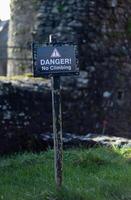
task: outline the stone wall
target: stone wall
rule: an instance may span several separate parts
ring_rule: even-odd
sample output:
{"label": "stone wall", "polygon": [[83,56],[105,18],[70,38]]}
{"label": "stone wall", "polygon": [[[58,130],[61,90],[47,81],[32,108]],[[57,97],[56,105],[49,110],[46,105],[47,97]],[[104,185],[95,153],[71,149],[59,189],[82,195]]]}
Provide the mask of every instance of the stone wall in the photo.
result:
{"label": "stone wall", "polygon": [[36,0],[27,1],[25,0],[11,0],[11,16],[9,30],[9,38],[8,45],[11,47],[8,52],[8,57],[11,58],[8,62],[8,66],[7,73],[8,76],[22,74],[27,73],[32,71],[31,54],[32,31],[33,29],[34,21],[38,7],[40,6],[38,6],[40,2]]}
{"label": "stone wall", "polygon": [[[111,134],[131,137],[131,112],[130,108],[131,94],[131,83],[130,79],[131,73],[131,15],[130,10],[131,2],[128,0],[126,2],[122,0],[108,0],[104,1],[100,0],[73,0],[49,1],[45,0],[41,2],[41,7],[37,13],[37,17],[35,21],[35,39],[40,42],[44,42],[48,40],[48,35],[52,33],[56,34],[58,41],[72,41],[78,44],[79,52],[79,59],[81,74],[79,78],[68,77],[63,79],[64,84],[63,91],[63,107],[64,131],[84,134],[88,132],[92,132],[106,134]],[[13,83],[2,84],[2,87],[8,88],[9,93],[4,94],[4,99],[2,105],[1,120],[5,114],[5,120],[1,126],[1,131],[10,130],[11,133],[16,131],[17,128],[19,133],[28,132],[47,132],[52,130],[51,119],[51,96],[48,89],[41,85],[34,82],[32,86],[26,87],[26,82],[20,82],[18,85]],[[26,35],[22,34],[20,38],[21,45],[24,40],[25,43],[30,40],[30,34]],[[19,43],[17,32],[12,37],[12,41]],[[6,101],[10,101],[11,107],[4,107]],[[20,2],[27,7],[28,2]],[[24,118],[26,115],[18,113],[23,113],[23,111],[27,114],[28,118]],[[19,62],[15,65],[16,73]],[[8,117],[8,110],[10,111],[11,108],[11,113]],[[14,30],[16,30],[17,22],[14,26]],[[27,18],[25,14],[24,25]],[[23,10],[20,16],[23,17]],[[12,19],[12,23],[17,21]],[[23,36],[28,39],[23,40]],[[18,7],[16,3],[14,8]],[[18,9],[16,16],[18,17]],[[19,26],[23,28],[23,24]],[[11,115],[11,119],[7,119]],[[14,3],[16,0],[12,0]]]}
{"label": "stone wall", "polygon": [[[101,74],[101,70],[105,69],[106,70],[109,66],[113,68],[114,71],[118,71],[120,64],[122,67],[124,63],[130,64],[130,46],[131,24],[131,17],[130,8],[131,4],[129,0],[125,1],[121,0],[82,0],[84,1],[76,0],[63,0],[59,1],[49,0],[43,0],[39,1],[33,0],[28,1],[12,0],[11,3],[11,20],[10,27],[9,44],[15,46],[24,46],[29,47],[29,51],[26,49],[15,49],[10,51],[9,54],[12,57],[17,58],[22,57],[20,58],[26,59],[28,55],[30,58],[30,53],[31,31],[33,30],[36,34],[34,38],[40,42],[48,41],[48,35],[52,33],[56,34],[59,41],[71,41],[77,43],[79,47],[80,63],[80,68],[90,72],[92,69],[92,65],[95,70],[97,75]],[[18,61],[12,60],[14,61],[9,61],[8,72],[9,75],[14,74],[20,74],[26,72],[31,71],[31,66],[27,70],[28,61],[16,60]]]}
{"label": "stone wall", "polygon": [[[86,79],[86,75],[83,71],[80,76],[76,78],[72,78],[69,82],[68,78],[62,80],[62,100],[63,122],[63,131],[78,134],[96,133],[110,135],[122,136],[131,138],[131,119],[130,115],[131,111],[130,107],[131,99],[131,95],[128,93],[124,93],[125,97],[125,100],[120,99],[122,94],[118,92],[118,96],[115,95],[115,90],[111,96],[107,91],[103,91],[103,96],[100,98],[97,93],[92,97],[92,93],[87,96]],[[49,80],[40,80],[28,79],[22,80],[4,80],[0,81],[0,122],[1,120],[0,128],[0,135],[8,135],[12,138],[12,135],[34,134],[38,134],[43,133],[52,132],[52,117],[51,94],[51,86]],[[96,100],[96,105],[92,104],[92,98]],[[130,85],[131,90],[131,84],[130,80],[126,80]]]}
{"label": "stone wall", "polygon": [[[106,126],[110,127],[110,133],[114,133],[116,134],[122,130],[123,134],[130,134],[130,99],[130,87],[131,65],[131,13],[130,9],[131,5],[131,1],[115,0],[104,0],[106,1],[98,0],[68,0],[56,1],[50,0],[52,1],[43,1],[37,17],[35,29],[36,30],[36,34],[35,38],[40,42],[48,41],[48,35],[52,33],[56,35],[58,41],[71,41],[78,44],[80,69],[85,71],[84,88],[79,93],[83,95],[76,94],[77,98],[81,98],[81,104],[77,106],[81,108],[77,114],[77,116],[81,116],[81,112],[85,113],[85,121],[82,117],[79,127],[84,123],[84,128],[88,124],[88,128],[91,126],[98,130],[100,129],[104,134],[106,131]],[[69,77],[68,81],[73,78]]]}
{"label": "stone wall", "polygon": [[[18,80],[0,79],[0,84],[0,154],[26,150],[42,150],[49,147],[52,143],[49,138],[47,142],[43,140],[52,132],[52,116],[51,93],[51,85],[50,80],[26,78],[25,79]],[[124,81],[128,86],[128,90],[120,91],[117,90],[117,85],[114,85],[114,89],[112,93],[104,90],[102,96],[98,96],[98,94],[88,93],[87,95],[87,73],[83,71],[78,78],[64,78],[62,81],[62,106],[63,128],[63,133],[70,133],[70,135],[86,135],[90,133],[94,134],[122,136],[123,137],[131,138],[131,93],[127,92],[131,89],[131,82],[128,78]],[[87,146],[92,144],[92,142],[84,141],[82,138],[83,143]],[[118,86],[122,80],[118,79]],[[96,100],[95,105],[91,100]],[[124,75],[120,77],[124,80]],[[80,143],[78,139],[76,144]]]}
{"label": "stone wall", "polygon": [[8,38],[8,34],[9,20],[1,21],[0,19],[0,75],[1,75],[5,76],[7,71],[7,56],[8,58],[7,53],[7,48]]}

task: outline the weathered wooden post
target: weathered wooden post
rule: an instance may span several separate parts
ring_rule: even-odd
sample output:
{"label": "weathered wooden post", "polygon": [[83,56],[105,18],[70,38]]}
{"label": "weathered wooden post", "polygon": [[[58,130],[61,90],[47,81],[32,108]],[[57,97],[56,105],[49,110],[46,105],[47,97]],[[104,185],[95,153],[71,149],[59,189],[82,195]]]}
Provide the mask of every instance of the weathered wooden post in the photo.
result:
{"label": "weathered wooden post", "polygon": [[60,77],[52,77],[52,99],[53,117],[53,124],[54,142],[54,155],[55,173],[55,178],[57,186],[60,187],[62,183],[62,145],[63,147],[62,140],[62,123],[61,106],[61,102],[60,85]]}
{"label": "weathered wooden post", "polygon": [[[63,149],[62,138],[62,122],[61,105],[61,99],[60,82],[60,76],[56,76],[58,75],[51,77],[52,81],[52,102],[53,120],[53,124],[54,142],[54,161],[55,175],[55,179],[57,187],[60,188],[62,184],[62,153]],[[51,34],[49,37],[49,42],[51,45],[53,38],[53,37]]]}
{"label": "weathered wooden post", "polygon": [[61,105],[60,84],[60,76],[78,75],[79,73],[79,69],[77,63],[78,63],[76,57],[76,46],[66,43],[60,43],[56,42],[51,34],[49,37],[49,43],[47,44],[43,44],[33,43],[33,56],[34,76],[37,77],[51,77],[52,81],[52,99],[53,121],[54,143],[54,147],[55,179],[57,188],[60,189],[62,184],[62,153],[63,149],[62,138],[62,122]]}

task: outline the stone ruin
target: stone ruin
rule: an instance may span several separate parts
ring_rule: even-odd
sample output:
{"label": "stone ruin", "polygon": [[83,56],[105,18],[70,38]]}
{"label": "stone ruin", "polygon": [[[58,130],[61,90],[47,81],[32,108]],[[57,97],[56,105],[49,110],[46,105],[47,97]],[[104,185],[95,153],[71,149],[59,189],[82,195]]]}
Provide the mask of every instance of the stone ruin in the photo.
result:
{"label": "stone ruin", "polygon": [[6,46],[7,48],[8,38],[8,34],[9,20],[3,20],[5,21],[0,20],[0,75],[4,75],[5,77],[7,70],[7,50]]}
{"label": "stone ruin", "polygon": [[23,1],[17,0],[11,0],[11,17],[9,27],[9,36],[8,45],[14,48],[9,48],[8,51],[8,58],[7,76],[20,75],[26,73],[31,73],[32,69],[32,63],[31,58],[32,60],[31,48],[32,38],[31,31],[32,33],[35,18],[40,2],[41,1],[33,0],[28,1],[24,0]]}
{"label": "stone ruin", "polygon": [[[44,42],[48,40],[48,35],[52,33],[56,34],[59,41],[70,41],[78,44],[80,69],[82,72],[84,78],[81,78],[81,90],[76,95],[76,99],[82,99],[78,106],[82,112],[77,113],[78,118],[82,117],[81,122],[83,126],[92,127],[90,130],[94,132],[106,133],[119,135],[120,131],[124,135],[130,135],[131,129],[131,108],[130,110],[131,96],[130,90],[131,88],[131,80],[130,82],[131,73],[131,13],[130,9],[131,3],[130,1],[114,0],[82,0],[84,1],[76,0],[49,1],[43,0],[39,12],[37,15],[37,20],[35,26],[36,33],[35,38],[36,40]],[[67,88],[69,84],[70,78],[67,79]]]}
{"label": "stone ruin", "polygon": [[[120,136],[131,137],[131,110],[130,106],[131,102],[131,54],[131,12],[130,8],[131,4],[129,0],[125,1],[121,0],[82,0],[69,0],[53,1],[42,0],[35,12],[34,20],[28,30],[28,32],[33,30],[33,38],[39,42],[44,42],[48,41],[48,35],[52,33],[56,35],[59,41],[73,42],[78,44],[80,69],[81,72],[79,77],[70,77],[62,78],[63,110],[63,124],[64,132],[83,134],[92,133],[106,134]],[[0,125],[0,130],[5,132],[9,132],[11,136],[14,132],[25,133],[33,131],[36,133],[52,132],[51,117],[51,106],[50,83],[46,88],[46,83],[42,83],[35,80],[29,83],[18,81],[15,82],[9,81],[1,83],[2,93],[3,97],[0,102],[2,111],[1,114],[1,121],[3,118],[3,124]],[[14,44],[18,43],[17,37],[20,34],[15,34]],[[21,43],[24,39],[25,35],[21,35]],[[23,27],[26,20],[17,28]],[[30,104],[34,110],[31,111]],[[4,110],[7,103],[6,112]],[[23,128],[18,129],[19,125]],[[18,115],[23,112],[22,116]],[[29,103],[33,100],[32,104]],[[11,0],[16,2],[17,0]]]}

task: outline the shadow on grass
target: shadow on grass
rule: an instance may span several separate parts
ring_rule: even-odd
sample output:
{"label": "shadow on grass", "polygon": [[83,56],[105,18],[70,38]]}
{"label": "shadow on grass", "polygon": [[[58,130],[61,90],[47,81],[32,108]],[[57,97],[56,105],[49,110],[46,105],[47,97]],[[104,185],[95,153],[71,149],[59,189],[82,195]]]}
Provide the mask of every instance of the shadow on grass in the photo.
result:
{"label": "shadow on grass", "polygon": [[87,151],[85,149],[79,150],[75,156],[75,157],[72,161],[72,163],[75,167],[76,165],[81,167],[84,168],[88,167],[90,165],[94,165],[98,167],[101,166],[105,166],[115,164],[119,164],[123,163],[124,164],[125,162],[129,164],[131,163],[131,149],[121,149],[123,150],[113,147],[107,148],[99,147],[95,147],[97,148],[92,148]]}

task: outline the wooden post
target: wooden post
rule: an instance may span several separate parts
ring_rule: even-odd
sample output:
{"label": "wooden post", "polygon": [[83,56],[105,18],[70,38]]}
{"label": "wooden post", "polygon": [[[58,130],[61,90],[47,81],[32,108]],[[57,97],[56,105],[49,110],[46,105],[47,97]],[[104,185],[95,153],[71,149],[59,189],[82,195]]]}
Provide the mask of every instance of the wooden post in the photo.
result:
{"label": "wooden post", "polygon": [[[60,189],[62,185],[62,159],[63,155],[62,150],[63,152],[62,132],[62,122],[61,105],[60,82],[60,76],[55,76],[55,74],[52,78],[52,101],[53,119],[53,124],[54,142],[54,159],[55,175],[55,179],[57,188]],[[49,37],[49,43],[52,43],[53,38],[51,34]]]}

